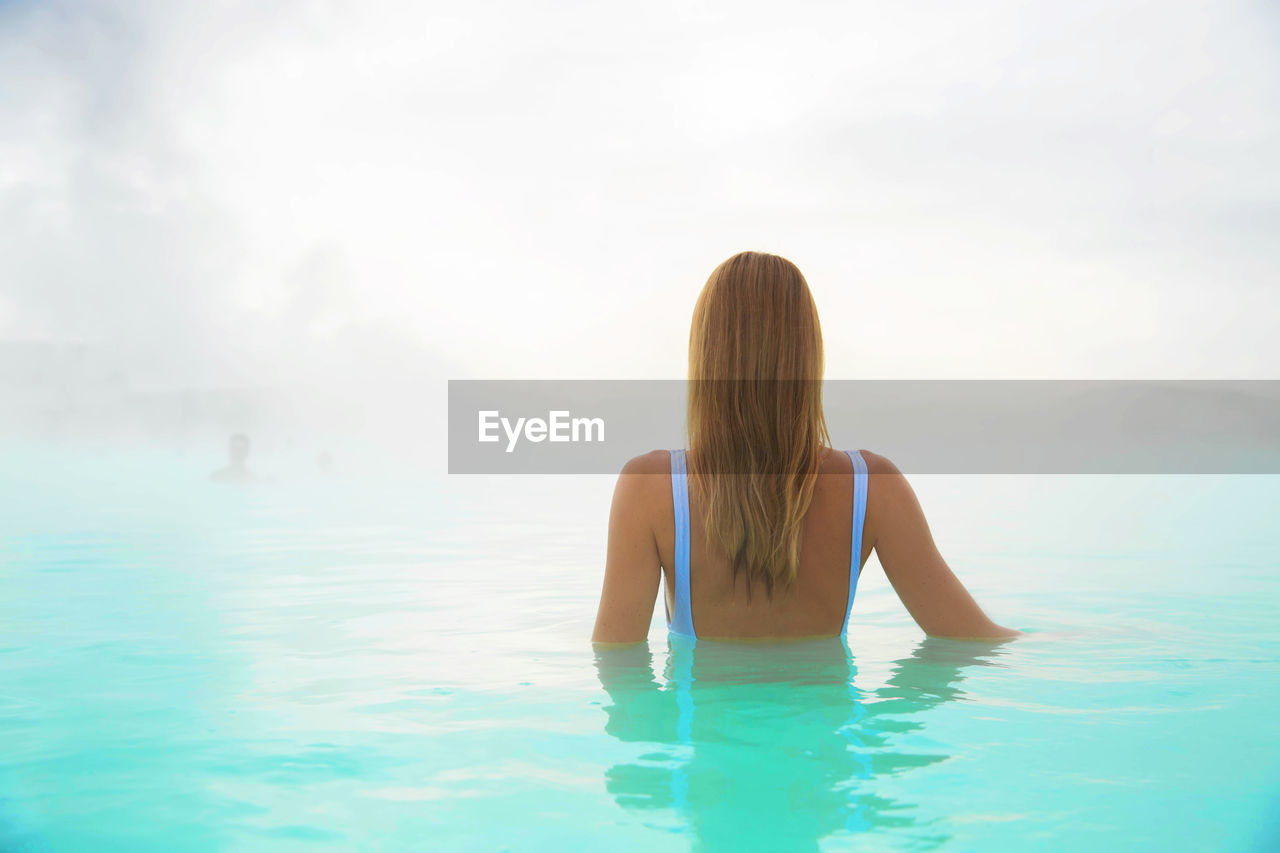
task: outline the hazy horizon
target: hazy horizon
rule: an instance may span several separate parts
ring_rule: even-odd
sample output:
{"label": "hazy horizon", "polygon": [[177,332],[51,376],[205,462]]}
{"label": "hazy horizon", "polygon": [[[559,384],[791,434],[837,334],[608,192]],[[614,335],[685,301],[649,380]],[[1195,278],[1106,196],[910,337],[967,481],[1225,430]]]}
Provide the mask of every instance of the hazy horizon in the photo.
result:
{"label": "hazy horizon", "polygon": [[[433,6],[405,3],[288,2],[261,9],[145,3],[0,2],[0,341],[83,347],[84,382],[146,394],[221,388],[289,389],[322,401],[386,400],[387,416],[434,418],[448,378],[681,378],[692,302],[711,268],[743,248],[782,253],[805,272],[822,314],[829,378],[1275,378],[1280,361],[1276,226],[1280,224],[1280,58],[1273,50],[1280,14],[1261,3],[1178,2],[1160,7],[1105,3],[1050,7],[1001,2],[905,9],[876,4],[804,3],[779,18],[771,8],[688,1],[621,12],[580,3]],[[18,347],[0,372],[11,409],[44,380]]]}

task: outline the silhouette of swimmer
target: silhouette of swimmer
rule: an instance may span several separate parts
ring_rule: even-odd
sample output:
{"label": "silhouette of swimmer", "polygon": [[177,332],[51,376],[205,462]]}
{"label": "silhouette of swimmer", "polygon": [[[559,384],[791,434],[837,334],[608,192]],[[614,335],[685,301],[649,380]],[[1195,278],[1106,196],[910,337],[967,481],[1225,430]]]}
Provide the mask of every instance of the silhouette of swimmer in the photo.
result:
{"label": "silhouette of swimmer", "polygon": [[250,446],[249,438],[245,434],[238,433],[231,436],[228,445],[228,464],[210,475],[211,480],[217,482],[249,482],[258,479],[247,468],[245,463],[249,454]]}
{"label": "silhouette of swimmer", "polygon": [[915,806],[877,792],[876,780],[946,760],[950,756],[919,750],[913,734],[926,725],[917,715],[965,694],[957,685],[967,666],[998,666],[1002,641],[963,641],[926,638],[909,658],[898,660],[886,685],[869,693],[855,687],[856,666],[846,643],[840,637],[767,647],[690,641],[673,635],[664,679],[655,678],[648,644],[596,650],[597,674],[612,703],[607,708],[606,732],[621,742],[641,744],[642,755],[605,771],[606,788],[620,805],[630,810],[673,810],[697,849],[817,851],[821,839],[833,833],[889,829],[918,833],[916,842],[932,847],[947,840],[937,826],[916,825]]}

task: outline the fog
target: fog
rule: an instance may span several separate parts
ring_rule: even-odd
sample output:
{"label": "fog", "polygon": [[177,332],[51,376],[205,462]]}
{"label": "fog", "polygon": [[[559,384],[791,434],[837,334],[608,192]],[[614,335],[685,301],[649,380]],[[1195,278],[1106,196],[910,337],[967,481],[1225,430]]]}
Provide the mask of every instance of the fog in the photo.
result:
{"label": "fog", "polygon": [[411,453],[431,470],[444,471],[445,381],[450,378],[680,378],[690,314],[697,291],[716,263],[745,248],[783,253],[805,272],[822,312],[831,378],[1275,378],[1280,222],[1280,16],[1272,4],[1223,2],[1027,4],[725,4],[693,1],[628,7],[580,3],[0,3],[0,422],[7,437],[188,447],[217,465],[230,432],[251,432],[259,449],[315,454],[340,445]]}

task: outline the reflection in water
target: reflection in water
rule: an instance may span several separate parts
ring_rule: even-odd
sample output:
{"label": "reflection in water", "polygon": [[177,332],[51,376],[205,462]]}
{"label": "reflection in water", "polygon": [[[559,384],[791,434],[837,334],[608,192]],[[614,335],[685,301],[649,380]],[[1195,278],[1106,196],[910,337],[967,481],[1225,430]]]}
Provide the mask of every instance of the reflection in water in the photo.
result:
{"label": "reflection in water", "polygon": [[[605,731],[622,742],[652,743],[655,750],[606,771],[606,787],[620,805],[632,810],[673,809],[698,849],[763,849],[816,850],[820,839],[834,832],[910,827],[914,823],[913,805],[875,794],[874,779],[945,760],[950,756],[895,749],[895,741],[924,727],[920,713],[964,695],[959,686],[964,666],[994,665],[1004,643],[924,639],[910,657],[898,660],[886,685],[869,693],[856,688],[856,664],[843,637],[769,646],[694,641],[672,635],[663,683],[655,679],[649,645],[596,649],[598,677],[611,700]],[[924,844],[946,841],[925,831]]]}

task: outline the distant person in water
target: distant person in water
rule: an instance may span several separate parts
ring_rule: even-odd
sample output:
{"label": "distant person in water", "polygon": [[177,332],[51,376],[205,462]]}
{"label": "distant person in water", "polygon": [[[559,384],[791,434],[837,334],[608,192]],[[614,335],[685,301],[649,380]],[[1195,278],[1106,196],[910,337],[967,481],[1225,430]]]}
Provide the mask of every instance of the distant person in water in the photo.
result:
{"label": "distant person in water", "polygon": [[228,445],[228,465],[210,474],[210,479],[217,482],[249,482],[257,479],[247,468],[245,463],[249,454],[250,446],[249,438],[245,434],[238,433],[231,436]]}

